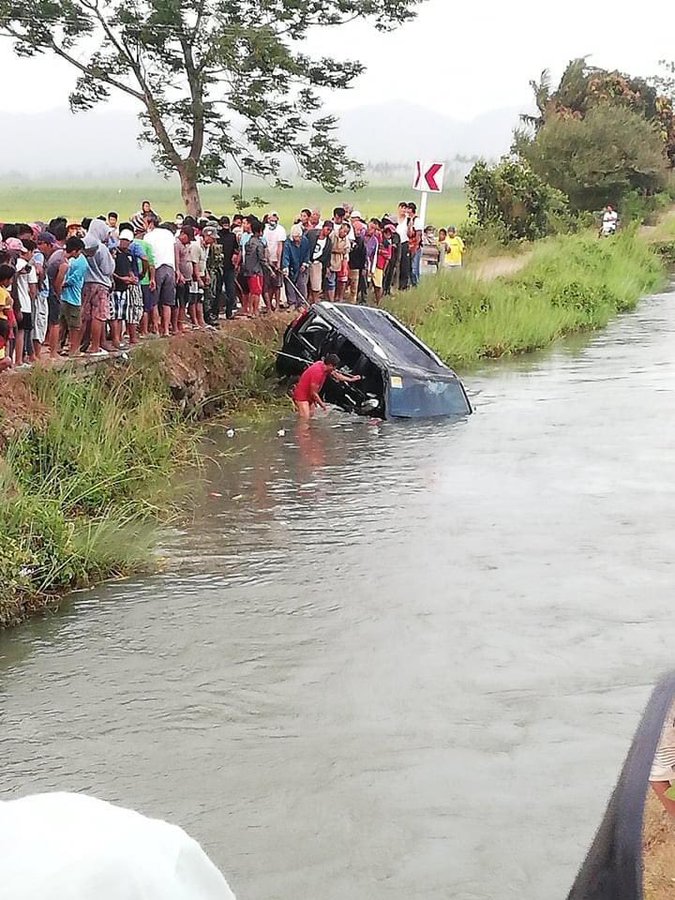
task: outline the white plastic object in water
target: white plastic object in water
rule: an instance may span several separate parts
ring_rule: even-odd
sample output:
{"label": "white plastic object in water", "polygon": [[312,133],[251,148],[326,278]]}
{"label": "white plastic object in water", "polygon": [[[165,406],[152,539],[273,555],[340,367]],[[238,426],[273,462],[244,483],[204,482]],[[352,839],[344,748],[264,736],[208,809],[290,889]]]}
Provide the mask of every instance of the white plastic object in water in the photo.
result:
{"label": "white plastic object in water", "polygon": [[8,900],[192,900],[236,900],[226,880],[198,844],[179,827],[85,795],[52,792],[0,803],[0,895]]}

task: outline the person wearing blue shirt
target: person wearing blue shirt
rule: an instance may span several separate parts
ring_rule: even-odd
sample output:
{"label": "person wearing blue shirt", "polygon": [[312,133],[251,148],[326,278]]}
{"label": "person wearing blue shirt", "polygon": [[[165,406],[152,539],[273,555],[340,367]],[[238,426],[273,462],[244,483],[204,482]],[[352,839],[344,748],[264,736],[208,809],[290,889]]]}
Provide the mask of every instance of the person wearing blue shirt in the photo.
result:
{"label": "person wearing blue shirt", "polygon": [[307,298],[308,273],[311,253],[309,240],[304,234],[301,225],[297,224],[291,228],[290,241],[285,241],[282,256],[282,268],[286,281],[288,306],[301,306]]}
{"label": "person wearing blue shirt", "polygon": [[82,255],[84,250],[84,243],[79,237],[71,237],[66,241],[64,258],[57,273],[54,288],[60,299],[61,321],[68,331],[70,356],[77,356],[80,351],[81,314],[82,292],[88,265],[86,258]]}

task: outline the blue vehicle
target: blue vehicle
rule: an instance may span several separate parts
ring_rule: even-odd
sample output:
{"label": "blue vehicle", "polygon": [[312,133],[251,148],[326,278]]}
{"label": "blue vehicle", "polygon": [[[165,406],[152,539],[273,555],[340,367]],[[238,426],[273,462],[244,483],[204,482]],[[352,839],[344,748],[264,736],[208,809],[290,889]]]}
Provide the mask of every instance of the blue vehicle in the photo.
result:
{"label": "blue vehicle", "polygon": [[447,367],[437,355],[391,314],[381,309],[356,305],[321,302],[307,309],[286,330],[282,349],[277,356],[277,372],[283,376],[299,376],[306,366],[334,352],[340,359],[343,371],[362,376],[362,381],[354,385],[346,385],[327,379],[323,399],[350,412],[387,419],[404,418],[461,417],[472,414],[472,408],[463,384],[454,371]]}

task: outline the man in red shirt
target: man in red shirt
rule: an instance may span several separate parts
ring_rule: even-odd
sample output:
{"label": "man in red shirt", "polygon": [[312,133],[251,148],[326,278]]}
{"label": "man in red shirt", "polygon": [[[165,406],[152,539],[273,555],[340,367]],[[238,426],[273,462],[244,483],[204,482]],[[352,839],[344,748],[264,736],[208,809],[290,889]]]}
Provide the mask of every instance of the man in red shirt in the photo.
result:
{"label": "man in red shirt", "polygon": [[328,376],[339,382],[353,383],[361,380],[361,376],[347,376],[337,371],[340,361],[338,356],[334,354],[328,354],[323,361],[319,361],[309,366],[302,374],[293,392],[293,398],[299,417],[303,419],[310,419],[314,406],[318,406],[325,410],[327,406],[319,395]]}

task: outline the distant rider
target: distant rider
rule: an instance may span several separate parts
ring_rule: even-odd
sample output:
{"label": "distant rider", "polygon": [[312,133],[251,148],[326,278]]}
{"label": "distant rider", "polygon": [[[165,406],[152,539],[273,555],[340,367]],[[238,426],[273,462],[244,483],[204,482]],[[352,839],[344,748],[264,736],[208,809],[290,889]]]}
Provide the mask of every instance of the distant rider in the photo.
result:
{"label": "distant rider", "polygon": [[618,214],[612,205],[608,204],[603,214],[602,222],[600,232],[600,237],[607,237],[616,234],[618,226]]}

